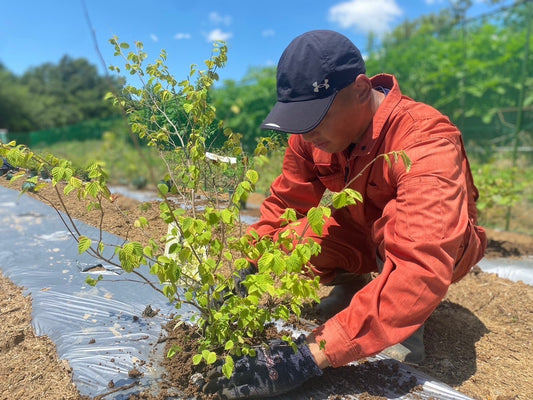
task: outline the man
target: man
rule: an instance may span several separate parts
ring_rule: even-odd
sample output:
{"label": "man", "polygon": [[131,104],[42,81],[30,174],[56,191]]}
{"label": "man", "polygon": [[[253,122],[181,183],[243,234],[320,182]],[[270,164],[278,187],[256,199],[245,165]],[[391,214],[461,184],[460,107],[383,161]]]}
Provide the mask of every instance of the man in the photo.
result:
{"label": "man", "polygon": [[[347,185],[362,194],[364,203],[333,211],[320,238],[309,229],[304,234],[320,243],[323,251],[311,260],[313,272],[320,276],[321,283],[335,286],[321,310],[330,318],[306,338],[297,339],[298,351],[287,351],[287,346],[277,343],[259,349],[257,358],[243,357],[236,361],[234,375],[228,380],[214,375],[206,386],[207,391],[217,391],[227,398],[267,397],[292,389],[330,366],[339,367],[353,361],[387,351],[403,361],[420,362],[424,356],[422,337],[424,323],[444,297],[450,284],[459,280],[482,258],[486,247],[486,233],[477,224],[476,201],[478,194],[473,181],[460,132],[447,118],[430,106],[416,102],[402,94],[394,76],[382,74],[369,79],[359,50],[344,36],[333,31],[319,30],[305,33],[292,41],[281,56],[277,71],[277,87],[278,101],[261,127],[291,134],[283,163],[283,173],[272,183],[271,194],[262,205],[260,221],[251,227],[261,235],[277,236],[283,229],[279,218],[286,208],[293,208],[304,218],[308,210],[318,204],[325,190],[340,191]],[[393,151],[405,151],[413,165],[408,172],[401,161],[389,166],[385,160],[375,157]],[[379,274],[372,280],[366,278],[373,272]]]}

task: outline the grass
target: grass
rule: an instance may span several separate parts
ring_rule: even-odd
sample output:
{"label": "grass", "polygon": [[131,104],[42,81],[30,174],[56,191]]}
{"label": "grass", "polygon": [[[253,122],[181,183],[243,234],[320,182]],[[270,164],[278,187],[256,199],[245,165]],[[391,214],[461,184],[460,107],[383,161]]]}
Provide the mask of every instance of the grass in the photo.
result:
{"label": "grass", "polygon": [[38,145],[31,150],[41,154],[52,154],[57,157],[70,160],[75,167],[84,168],[90,164],[97,161],[101,163],[110,176],[110,183],[115,184],[130,185],[140,189],[144,187],[150,180],[149,170],[153,169],[156,177],[162,179],[167,172],[156,150],[152,148],[143,147],[140,152],[124,138],[120,138],[115,133],[105,132],[102,140],[75,141],[63,142],[48,146]]}
{"label": "grass", "polygon": [[[509,159],[499,156],[483,164],[472,162],[472,170],[475,182],[480,192],[480,198],[478,202],[480,224],[490,228],[504,230],[507,224],[507,213],[510,208],[509,230],[533,236],[533,174],[532,161],[526,157],[521,158],[514,173]],[[150,180],[149,168],[153,169],[156,176],[162,178],[167,172],[156,149],[142,147],[142,158],[136,148],[125,139],[107,131],[101,140],[93,140],[81,142],[73,141],[60,143],[50,146],[40,146],[32,150],[42,153],[50,153],[58,157],[70,159],[76,167],[86,167],[90,162],[99,161],[104,165],[110,176],[110,183],[127,185],[142,189]],[[255,191],[268,196],[270,184],[281,172],[284,149],[278,149],[269,156],[268,161],[253,167],[258,171],[260,178]]]}

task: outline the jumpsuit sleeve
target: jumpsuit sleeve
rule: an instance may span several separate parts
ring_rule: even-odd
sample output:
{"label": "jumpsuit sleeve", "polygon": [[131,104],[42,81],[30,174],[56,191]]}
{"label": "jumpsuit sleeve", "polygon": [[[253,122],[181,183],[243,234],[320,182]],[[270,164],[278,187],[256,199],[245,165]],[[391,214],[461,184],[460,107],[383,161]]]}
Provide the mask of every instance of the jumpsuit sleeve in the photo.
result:
{"label": "jumpsuit sleeve", "polygon": [[280,229],[281,222],[280,217],[287,208],[294,208],[299,218],[305,216],[310,208],[318,205],[325,190],[324,186],[317,177],[312,158],[312,151],[310,146],[306,147],[301,138],[293,135],[289,139],[283,162],[282,173],[275,179],[270,188],[271,195],[266,198],[261,207],[261,216],[260,221],[250,226],[248,230],[256,230],[260,236],[275,236]]}
{"label": "jumpsuit sleeve", "polygon": [[412,168],[408,173],[402,163],[396,163],[390,172],[391,183],[396,186],[396,197],[386,205],[381,218],[376,221],[373,228],[379,255],[384,262],[382,271],[373,281],[355,295],[349,306],[314,331],[317,341],[325,340],[325,353],[333,367],[337,367],[359,359],[377,354],[390,346],[403,341],[415,332],[433,312],[445,295],[452,280],[453,269],[469,225],[468,205],[466,181],[460,137],[454,134],[446,136],[430,137],[414,142],[404,149],[412,162]]}

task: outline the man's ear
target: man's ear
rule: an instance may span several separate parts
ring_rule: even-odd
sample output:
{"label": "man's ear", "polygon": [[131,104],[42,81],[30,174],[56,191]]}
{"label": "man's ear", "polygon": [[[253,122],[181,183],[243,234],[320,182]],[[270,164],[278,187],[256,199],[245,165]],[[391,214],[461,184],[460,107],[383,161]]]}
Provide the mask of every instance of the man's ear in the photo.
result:
{"label": "man's ear", "polygon": [[358,99],[359,99],[360,103],[364,103],[370,101],[372,94],[372,84],[369,77],[363,74],[359,74],[354,83],[354,88]]}

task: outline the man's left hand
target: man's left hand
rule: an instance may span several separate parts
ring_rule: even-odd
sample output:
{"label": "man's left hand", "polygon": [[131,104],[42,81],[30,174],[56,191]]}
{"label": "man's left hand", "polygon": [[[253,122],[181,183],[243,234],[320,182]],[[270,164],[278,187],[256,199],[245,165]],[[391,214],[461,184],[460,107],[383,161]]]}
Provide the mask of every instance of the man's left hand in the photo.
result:
{"label": "man's left hand", "polygon": [[296,353],[284,340],[274,340],[269,342],[268,346],[259,346],[255,348],[256,357],[242,356],[235,361],[234,370],[230,380],[224,377],[219,366],[208,374],[208,381],[203,388],[204,393],[218,393],[222,398],[229,399],[258,398],[270,397],[284,393],[301,385],[307,380],[313,377],[322,375],[322,371],[316,363],[305,341],[305,336],[301,335],[295,342],[297,349]]}

